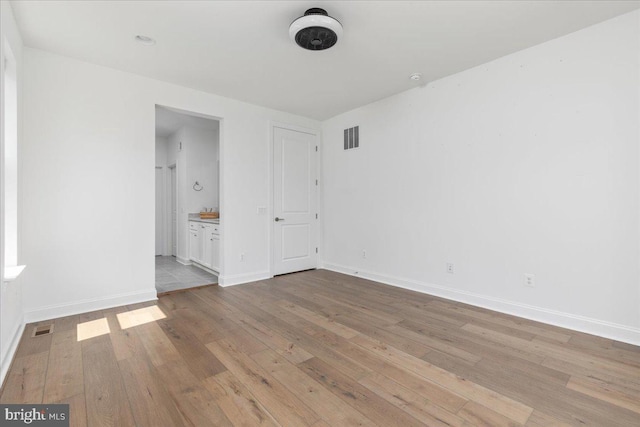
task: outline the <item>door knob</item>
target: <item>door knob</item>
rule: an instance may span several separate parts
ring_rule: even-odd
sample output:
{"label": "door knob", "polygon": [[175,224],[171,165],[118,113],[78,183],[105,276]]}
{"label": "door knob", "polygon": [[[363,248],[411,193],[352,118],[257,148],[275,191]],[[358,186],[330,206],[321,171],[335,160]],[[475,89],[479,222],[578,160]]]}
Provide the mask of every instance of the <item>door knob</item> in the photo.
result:
{"label": "door knob", "polygon": [[283,218],[276,217],[275,220],[277,222],[286,220]]}

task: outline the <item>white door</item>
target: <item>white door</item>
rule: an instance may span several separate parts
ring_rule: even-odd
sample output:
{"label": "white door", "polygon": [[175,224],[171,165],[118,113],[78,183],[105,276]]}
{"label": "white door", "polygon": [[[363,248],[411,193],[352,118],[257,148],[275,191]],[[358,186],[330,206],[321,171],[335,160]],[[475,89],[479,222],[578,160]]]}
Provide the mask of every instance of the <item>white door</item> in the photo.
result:
{"label": "white door", "polygon": [[174,166],[170,169],[171,171],[171,225],[170,223],[171,231],[171,256],[177,256],[177,196],[176,192],[177,186],[177,181],[176,166]]}
{"label": "white door", "polygon": [[278,127],[273,127],[274,148],[273,167],[274,174],[273,271],[274,275],[310,269],[317,267],[317,166],[316,135]]}
{"label": "white door", "polygon": [[155,196],[155,255],[162,255],[164,251],[163,249],[164,245],[164,195],[165,191],[164,184],[163,167],[155,167],[155,185],[156,189]]}

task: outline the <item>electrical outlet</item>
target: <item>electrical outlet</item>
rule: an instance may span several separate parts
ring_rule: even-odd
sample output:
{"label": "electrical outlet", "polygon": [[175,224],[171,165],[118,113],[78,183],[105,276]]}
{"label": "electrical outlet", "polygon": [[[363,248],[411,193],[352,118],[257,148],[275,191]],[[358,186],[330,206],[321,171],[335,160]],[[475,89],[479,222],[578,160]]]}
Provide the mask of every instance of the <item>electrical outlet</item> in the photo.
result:
{"label": "electrical outlet", "polygon": [[367,258],[367,255],[366,250],[363,249],[362,252],[362,258],[365,259]]}
{"label": "electrical outlet", "polygon": [[454,274],[454,264],[452,263],[447,263],[446,266],[446,272],[449,274]]}
{"label": "electrical outlet", "polygon": [[535,276],[534,274],[526,273],[524,275],[524,285],[528,287],[535,287]]}
{"label": "electrical outlet", "polygon": [[245,258],[245,253],[240,253],[240,262],[244,262]]}

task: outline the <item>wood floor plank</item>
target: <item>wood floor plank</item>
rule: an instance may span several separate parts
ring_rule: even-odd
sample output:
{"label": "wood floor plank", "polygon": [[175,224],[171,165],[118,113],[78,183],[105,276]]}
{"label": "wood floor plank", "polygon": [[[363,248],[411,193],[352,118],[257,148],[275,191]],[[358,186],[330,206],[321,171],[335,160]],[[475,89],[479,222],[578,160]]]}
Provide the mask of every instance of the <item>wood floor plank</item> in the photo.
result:
{"label": "wood floor plank", "polygon": [[539,374],[535,369],[535,365],[512,366],[486,359],[471,367],[460,364],[452,365],[446,362],[437,365],[450,372],[456,373],[472,382],[483,386],[521,402],[529,406],[540,410],[556,419],[573,424],[599,426],[606,425],[610,427],[630,425],[634,425],[633,421],[638,415],[625,409],[617,410],[615,419],[611,419],[606,415],[611,413],[614,406],[607,402],[593,398],[566,388],[564,382],[560,381],[550,380],[548,376]]}
{"label": "wood floor plank", "polygon": [[433,349],[456,358],[472,365],[483,359],[481,356],[474,354],[455,346],[455,345],[432,338],[427,335],[414,332],[399,325],[393,325],[385,329],[407,339],[421,343]]}
{"label": "wood floor plank", "polygon": [[430,426],[465,426],[464,419],[431,402],[430,400],[419,394],[415,391],[396,382],[379,373],[372,373],[372,374],[359,380],[359,383],[397,407],[408,413],[408,414]]}
{"label": "wood floor plank", "polygon": [[45,403],[58,401],[73,396],[84,393],[84,376],[82,364],[82,347],[81,343],[77,341],[77,331],[73,328],[60,331],[57,330],[53,333],[48,365],[55,368],[47,371],[43,400]]}
{"label": "wood floor plank", "polygon": [[178,351],[159,325],[156,322],[137,326],[136,331],[144,347],[152,362],[156,366],[160,366],[177,360],[181,360],[181,357]]}
{"label": "wood floor plank", "polygon": [[272,427],[281,426],[271,415],[263,405],[258,401],[247,387],[243,384],[229,371],[225,371],[221,373],[203,380],[203,383],[212,395],[227,417],[235,427],[244,427],[257,426]]}
{"label": "wood floor plank", "polygon": [[[310,359],[313,355],[309,353],[301,347],[283,337],[272,329],[248,315],[239,310],[229,306],[228,308],[234,315],[237,323],[246,331],[262,342],[267,346],[281,355],[294,364]],[[217,304],[220,303],[209,294],[209,301],[213,301]]]}
{"label": "wood floor plank", "polygon": [[303,403],[276,380],[247,355],[238,351],[234,345],[224,339],[206,345],[219,360],[221,360],[230,372],[247,387],[248,387],[260,402],[267,407],[272,415],[280,424],[288,426],[310,426],[321,418]]}
{"label": "wood floor plank", "polygon": [[185,421],[185,425],[194,426],[210,426],[231,427],[232,424],[209,391],[204,386],[199,379],[194,376],[188,368],[187,363],[181,359],[167,363],[157,368],[156,371],[164,386],[171,396],[171,399]]}
{"label": "wood floor plank", "polygon": [[640,414],[640,394],[636,393],[632,394],[623,392],[615,389],[605,382],[581,377],[572,376],[567,385],[568,389],[574,390],[596,398],[630,410]]}
{"label": "wood floor plank", "polygon": [[368,373],[364,376],[359,378],[367,378],[373,373],[379,373],[409,388],[413,391],[427,400],[453,413],[460,409],[468,400],[444,388],[409,371],[390,363],[384,358],[357,345],[341,337],[332,334],[327,331],[320,334],[314,335],[317,339],[329,346],[343,356],[350,359],[368,369]]}
{"label": "wood floor plank", "polygon": [[409,426],[420,426],[424,424],[404,411],[392,405],[391,403],[319,359],[313,358],[298,365],[304,372],[331,392],[369,418],[375,420],[379,425],[404,427]]}
{"label": "wood floor plank", "polygon": [[111,311],[105,315],[110,331],[109,338],[110,338],[116,359],[119,361],[135,357],[140,354],[146,351],[138,334],[134,328],[122,329],[120,323],[117,318],[117,312]]}
{"label": "wood floor plank", "polygon": [[69,404],[69,427],[87,427],[87,417],[85,400],[85,396],[84,391],[83,393],[72,396],[53,403],[60,404]]}
{"label": "wood floor plank", "polygon": [[540,323],[495,312],[480,308],[473,308],[464,304],[449,302],[451,301],[435,301],[428,304],[431,308],[436,307],[440,307],[457,313],[461,313],[474,318],[491,323],[499,324],[513,329],[517,329],[532,334],[549,338],[561,342],[568,342],[571,338],[571,333],[565,329],[548,325],[544,325]]}
{"label": "wood floor plank", "polygon": [[184,360],[188,361],[189,370],[193,373],[196,378],[206,378],[217,374],[226,370],[225,366],[212,354],[207,349],[190,331],[189,325],[179,318],[165,320],[160,320],[158,323],[165,334],[174,345],[178,352]]}
{"label": "wood floor plank", "polygon": [[76,329],[77,324],[79,320],[79,316],[75,315],[59,318],[53,320],[54,328],[54,332],[61,332],[66,331],[72,329]]}
{"label": "wood floor plank", "polygon": [[416,333],[426,335],[440,341],[454,346],[483,358],[485,357],[508,360],[516,360],[521,359],[525,361],[536,363],[540,363],[544,361],[545,357],[541,355],[529,353],[516,347],[512,347],[504,344],[488,341],[477,335],[460,328],[444,328],[436,325],[420,323],[412,321],[405,320],[397,325],[399,325]]}
{"label": "wood floor plank", "polygon": [[560,420],[542,412],[535,409],[534,411],[525,425],[527,427],[547,427],[551,426],[556,427],[569,427],[575,425]]}
{"label": "wood floor plank", "polygon": [[19,358],[44,352],[48,352],[51,346],[52,338],[52,334],[38,336],[34,337],[32,336],[33,330],[36,324],[29,324],[25,326],[25,330],[15,354],[14,358]]}
{"label": "wood floor plank", "polygon": [[432,348],[420,342],[409,339],[406,338],[386,329],[378,327],[369,323],[358,320],[350,316],[344,316],[340,318],[340,322],[359,332],[359,333],[385,342],[396,347],[406,353],[419,358],[432,350]]}
{"label": "wood floor plank", "polygon": [[401,366],[442,386],[462,396],[488,407],[494,408],[500,413],[517,422],[522,423],[526,422],[533,409],[521,403],[466,380],[458,376],[398,350],[385,344],[364,336],[360,335],[351,339],[351,341],[384,357],[396,365]]}
{"label": "wood floor plank", "polygon": [[186,425],[186,421],[181,415],[161,381],[154,366],[145,357],[122,359],[119,364],[127,394],[131,405],[131,410],[137,426],[147,426],[152,427],[170,424],[177,427]]}
{"label": "wood floor plank", "polygon": [[134,424],[129,401],[123,384],[120,371],[109,338],[103,335],[83,341],[82,348],[84,376],[84,384],[86,400],[87,419],[90,426],[112,426],[117,425],[128,426]]}
{"label": "wood floor plank", "polygon": [[593,378],[605,382],[613,384],[618,384],[625,388],[631,389],[637,392],[640,392],[640,377],[629,376],[625,377],[621,377],[618,374],[601,370],[596,371],[582,364],[573,363],[569,360],[560,360],[550,356],[548,356],[540,365],[565,373],[570,376],[574,375],[589,378]]}
{"label": "wood floor plank", "polygon": [[308,310],[287,301],[283,301],[277,305],[296,315],[345,338],[351,338],[359,334],[359,332],[341,324],[336,322],[333,320],[312,312]]}
{"label": "wood floor plank", "polygon": [[243,307],[251,311],[252,316],[257,320],[263,323],[299,347],[302,347],[305,351],[330,363],[337,367],[343,372],[347,373],[353,378],[359,378],[369,373],[369,370],[354,362],[342,356],[332,349],[314,339],[314,334],[326,331],[284,310],[289,316],[285,316],[285,318],[292,317],[292,321],[298,323],[290,323],[280,317],[280,313],[275,310],[267,312],[252,304],[250,300],[241,299],[237,300],[228,295],[228,300],[238,307]]}
{"label": "wood floor plank", "polygon": [[40,403],[42,402],[49,357],[49,352],[47,351],[15,358],[7,376],[0,399],[0,403]]}
{"label": "wood floor plank", "polygon": [[266,350],[251,356],[258,364],[266,370],[320,416],[325,421],[331,425],[340,426],[375,426],[376,424],[361,413],[347,404],[301,370],[271,350]]}
{"label": "wood floor plank", "polygon": [[469,401],[458,413],[458,415],[473,425],[479,426],[496,427],[516,427],[522,425],[511,420],[488,408],[473,401]]}
{"label": "wood floor plank", "polygon": [[623,377],[629,376],[637,378],[640,378],[640,368],[613,361],[597,356],[586,354],[582,352],[547,342],[539,341],[529,341],[484,328],[473,324],[466,324],[462,329],[475,333],[488,340],[523,349],[531,353],[540,355],[549,356],[570,362],[597,371],[606,372]]}

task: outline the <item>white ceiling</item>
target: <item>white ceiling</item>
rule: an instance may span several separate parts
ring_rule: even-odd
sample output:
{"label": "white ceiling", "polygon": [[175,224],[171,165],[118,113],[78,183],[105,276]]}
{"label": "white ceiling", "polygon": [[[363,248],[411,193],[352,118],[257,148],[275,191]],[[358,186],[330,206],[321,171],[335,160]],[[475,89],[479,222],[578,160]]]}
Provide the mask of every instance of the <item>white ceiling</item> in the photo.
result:
{"label": "white ceiling", "polygon": [[219,123],[217,120],[204,118],[177,112],[168,108],[160,107],[156,107],[156,123],[155,128],[156,132],[156,136],[167,137],[171,135],[184,126],[188,126],[203,129],[212,130],[214,131],[219,129]]}
{"label": "white ceiling", "polygon": [[[351,109],[411,88],[415,85],[407,76],[420,71],[428,82],[563,35],[640,7],[639,1],[604,1],[59,1],[13,1],[12,6],[26,45],[122,70],[284,111],[322,120]],[[323,7],[344,25],[344,36],[332,49],[319,52],[304,51],[288,38],[288,25],[307,9],[314,6]],[[158,44],[149,48],[133,41],[136,34],[154,37]]]}

